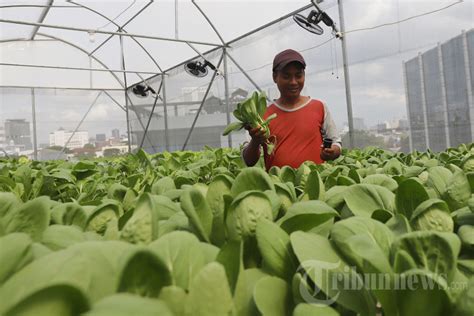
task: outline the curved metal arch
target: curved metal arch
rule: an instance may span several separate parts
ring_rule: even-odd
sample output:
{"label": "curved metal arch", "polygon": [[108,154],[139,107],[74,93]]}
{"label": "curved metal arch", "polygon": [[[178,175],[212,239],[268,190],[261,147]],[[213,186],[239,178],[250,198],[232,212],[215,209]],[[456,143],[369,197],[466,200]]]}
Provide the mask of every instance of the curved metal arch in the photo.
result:
{"label": "curved metal arch", "polygon": [[36,33],[41,36],[50,38],[71,46],[81,51],[85,54],[92,58],[102,66],[106,69],[110,71],[109,72],[117,81],[123,89],[126,89],[125,84],[120,80],[116,74],[112,72],[108,66],[98,58],[94,56],[89,56],[86,50],[79,46],[71,42],[70,42],[58,37],[42,33]]}
{"label": "curved metal arch", "polygon": [[[111,19],[105,15],[85,5],[71,1],[67,1],[70,3],[87,10],[92,12],[100,16],[116,26],[120,31],[121,29],[124,33],[128,33],[124,28]],[[162,68],[160,67],[158,63],[152,56],[148,51],[135,37],[131,36],[129,37],[136,42],[144,51],[147,55],[153,62],[156,65],[160,72],[163,72]],[[150,3],[145,6],[145,8],[152,3],[151,1]]]}

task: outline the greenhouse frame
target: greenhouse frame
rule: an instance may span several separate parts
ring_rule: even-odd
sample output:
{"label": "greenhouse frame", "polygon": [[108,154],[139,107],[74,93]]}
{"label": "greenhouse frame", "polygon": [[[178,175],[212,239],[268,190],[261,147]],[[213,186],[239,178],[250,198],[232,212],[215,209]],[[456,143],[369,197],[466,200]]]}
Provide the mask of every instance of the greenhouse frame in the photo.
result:
{"label": "greenhouse frame", "polygon": [[[0,69],[2,73],[0,85],[2,95],[1,122],[21,129],[28,125],[29,135],[3,136],[6,148],[16,136],[14,148],[31,154],[34,159],[53,159],[64,157],[63,151],[68,147],[79,148],[89,141],[85,133],[79,141],[78,133],[86,131],[99,137],[113,129],[121,131],[120,140],[126,141],[127,153],[142,147],[149,153],[189,149],[198,151],[204,147],[237,147],[247,139],[245,131],[222,137],[222,129],[235,119],[232,114],[235,105],[254,90],[266,91],[269,102],[278,95],[271,78],[271,60],[277,52],[290,47],[300,51],[308,61],[306,94],[324,99],[334,113],[339,127],[347,134],[345,147],[363,146],[366,136],[364,118],[377,111],[383,117],[383,109],[374,110],[369,108],[392,96],[395,120],[371,118],[379,140],[383,137],[389,149],[406,150],[434,148],[440,150],[472,139],[474,117],[472,90],[474,42],[468,21],[461,20],[447,33],[421,40],[406,32],[413,20],[436,17],[452,10],[460,11],[470,3],[444,3],[420,4],[416,15],[406,11],[408,19],[403,19],[402,10],[409,5],[397,2],[398,22],[373,25],[359,25],[353,13],[371,7],[362,1],[297,1],[276,6],[270,1],[261,1],[254,5],[253,11],[263,12],[265,7],[275,7],[260,20],[233,29],[227,22],[237,10],[238,4],[224,1],[220,8],[215,2],[183,1],[123,1],[115,9],[101,2],[73,1],[3,1],[0,7],[2,31]],[[411,60],[434,46],[447,46],[450,38],[460,37],[460,44],[452,50],[465,62],[460,68],[464,74],[458,84],[467,86],[465,90],[446,92],[450,80],[443,78],[444,103],[430,110],[427,103],[429,91],[412,89],[407,83],[417,79],[406,76]],[[370,78],[363,68],[393,67],[394,63],[398,70],[397,83],[388,88],[380,86],[380,97],[376,91],[360,91],[358,82],[365,81],[366,87]],[[320,37],[301,28],[294,21],[295,14],[306,16],[315,9],[328,14],[336,24],[334,30],[321,23],[324,33]],[[444,143],[439,145],[420,140],[439,125],[447,126],[460,117],[466,118]],[[358,58],[359,50],[353,43],[363,40],[372,45],[382,36],[398,35],[398,45],[376,46],[363,58]],[[194,77],[183,70],[189,64],[202,66],[208,74],[202,77]],[[437,117],[439,111],[444,111],[446,118],[428,123],[427,113]],[[146,26],[159,19],[172,21],[158,25],[158,30]],[[424,92],[420,107],[413,94]],[[63,147],[58,152],[42,150],[49,146]],[[457,114],[446,117],[453,103]],[[414,46],[403,47],[403,41],[418,43]],[[458,62],[445,60],[445,64],[457,66]],[[392,19],[388,11],[381,22]],[[251,10],[240,10],[243,17]],[[421,122],[417,113],[425,113]],[[429,82],[426,78],[415,86]],[[451,102],[447,96],[455,93]]]}

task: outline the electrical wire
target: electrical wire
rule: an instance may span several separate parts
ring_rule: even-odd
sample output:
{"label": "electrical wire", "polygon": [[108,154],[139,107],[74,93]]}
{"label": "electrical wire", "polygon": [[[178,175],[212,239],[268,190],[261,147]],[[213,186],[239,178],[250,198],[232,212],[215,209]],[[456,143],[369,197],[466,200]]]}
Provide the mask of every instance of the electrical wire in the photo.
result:
{"label": "electrical wire", "polygon": [[396,25],[407,21],[421,17],[435,13],[442,11],[460,3],[464,2],[464,0],[459,0],[455,2],[441,8],[426,12],[406,18],[398,21],[386,23],[370,27],[357,29],[346,31],[343,33],[346,34],[362,31],[372,30],[383,27],[392,25]]}
{"label": "electrical wire", "polygon": [[113,23],[122,15],[132,7],[136,2],[136,0],[132,0],[134,1],[127,7],[117,15],[117,16],[107,23],[100,27],[96,28],[96,30],[100,30],[108,26]]}

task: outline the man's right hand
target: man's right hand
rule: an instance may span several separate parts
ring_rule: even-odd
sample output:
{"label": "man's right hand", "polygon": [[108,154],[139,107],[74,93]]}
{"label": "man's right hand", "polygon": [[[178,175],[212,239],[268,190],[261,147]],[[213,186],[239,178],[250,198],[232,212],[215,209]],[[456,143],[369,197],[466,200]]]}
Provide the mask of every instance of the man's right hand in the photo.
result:
{"label": "man's right hand", "polygon": [[247,129],[251,137],[253,142],[259,145],[265,143],[266,139],[265,132],[263,128],[261,127],[251,128],[250,126],[246,126],[245,129]]}

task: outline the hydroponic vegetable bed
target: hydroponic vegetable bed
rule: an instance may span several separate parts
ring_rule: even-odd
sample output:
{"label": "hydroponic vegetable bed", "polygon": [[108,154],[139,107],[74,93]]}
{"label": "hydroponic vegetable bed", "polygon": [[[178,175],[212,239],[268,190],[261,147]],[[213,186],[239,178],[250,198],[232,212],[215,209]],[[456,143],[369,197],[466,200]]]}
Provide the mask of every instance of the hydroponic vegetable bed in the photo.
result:
{"label": "hydroponic vegetable bed", "polygon": [[376,148],[346,152],[336,161],[323,165],[305,164],[296,170],[289,167],[271,169],[267,174],[261,167],[244,168],[238,151],[208,149],[201,152],[179,152],[148,155],[142,151],[134,155],[106,160],[71,162],[58,161],[36,162],[24,158],[0,161],[0,314],[5,315],[310,315],[462,315],[474,315],[474,146],[470,143],[438,153],[429,152],[408,154],[387,152]]}

